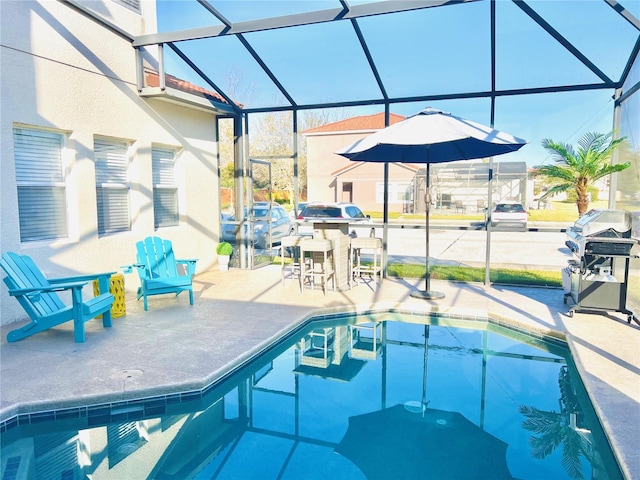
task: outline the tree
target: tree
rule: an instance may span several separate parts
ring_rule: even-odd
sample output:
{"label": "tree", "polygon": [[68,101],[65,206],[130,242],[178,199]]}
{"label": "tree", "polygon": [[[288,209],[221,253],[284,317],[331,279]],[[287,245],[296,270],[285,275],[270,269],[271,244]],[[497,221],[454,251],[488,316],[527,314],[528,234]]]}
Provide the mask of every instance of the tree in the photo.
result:
{"label": "tree", "polygon": [[556,165],[544,165],[539,168],[539,174],[546,176],[550,180],[552,185],[545,195],[574,190],[577,198],[576,203],[579,216],[587,212],[589,205],[588,190],[597,180],[613,173],[622,171],[630,166],[630,162],[612,165],[611,160],[613,152],[625,141],[625,137],[613,140],[611,132],[606,134],[594,132],[585,134],[578,142],[578,148],[577,152],[569,143],[559,143],[549,139],[542,139],[542,146],[551,153]]}
{"label": "tree", "polygon": [[[261,114],[254,114],[249,131],[250,156],[266,159],[272,163],[272,171],[273,189],[287,191],[290,203],[293,203],[295,194],[294,189],[295,184],[292,154],[293,150],[293,120],[291,112],[269,112]],[[299,115],[298,122],[298,174],[300,189],[304,191],[307,180],[306,175],[306,138],[299,132],[328,123],[348,118],[350,112],[346,109],[326,109],[315,111],[306,111]]]}
{"label": "tree", "polygon": [[536,433],[529,438],[532,456],[540,460],[551,454],[558,446],[562,445],[562,464],[569,477],[573,479],[584,479],[581,469],[581,457],[584,456],[591,464],[594,470],[601,468],[599,457],[595,455],[592,447],[590,431],[581,428],[577,425],[582,422],[584,415],[574,388],[567,365],[561,367],[558,380],[561,395],[560,402],[560,412],[540,410],[533,406],[519,406],[519,412],[527,418],[522,425],[526,430]]}
{"label": "tree", "polygon": [[[251,114],[249,118],[249,150],[248,154],[250,158],[261,158],[272,163],[272,180],[274,189],[288,192],[289,201],[293,202],[295,195],[294,189],[295,181],[292,155],[294,142],[292,112],[268,112]],[[299,112],[298,121],[298,137],[297,141],[299,194],[306,189],[306,138],[299,132],[325,124],[347,118],[351,115],[348,109],[338,108]],[[221,185],[227,188],[234,188],[234,165],[233,119],[220,119],[219,124],[219,145]],[[246,81],[247,77],[242,70],[233,70],[226,73],[223,80],[224,92],[232,99],[244,105],[256,103],[255,87]]]}

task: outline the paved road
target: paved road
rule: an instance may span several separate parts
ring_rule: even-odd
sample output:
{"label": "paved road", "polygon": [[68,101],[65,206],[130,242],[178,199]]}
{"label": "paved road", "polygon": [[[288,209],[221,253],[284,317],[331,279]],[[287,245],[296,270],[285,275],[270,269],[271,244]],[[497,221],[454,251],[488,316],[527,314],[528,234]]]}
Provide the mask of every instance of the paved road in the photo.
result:
{"label": "paved road", "polygon": [[[545,269],[554,270],[563,268],[571,256],[569,249],[564,244],[567,235],[558,228],[552,226],[544,231],[516,231],[492,230],[491,235],[490,259],[492,265],[528,269]],[[470,229],[459,230],[459,226],[448,227],[441,225],[432,225],[430,232],[430,264],[438,264],[477,266],[484,266],[486,257],[486,249],[487,231],[477,230],[472,226],[463,226]],[[398,262],[423,264],[425,260],[425,232],[424,225],[410,225],[403,229],[390,227],[388,233],[388,254],[390,263]],[[359,236],[369,236],[371,227],[354,229]],[[376,228],[375,236],[382,237],[382,228]]]}

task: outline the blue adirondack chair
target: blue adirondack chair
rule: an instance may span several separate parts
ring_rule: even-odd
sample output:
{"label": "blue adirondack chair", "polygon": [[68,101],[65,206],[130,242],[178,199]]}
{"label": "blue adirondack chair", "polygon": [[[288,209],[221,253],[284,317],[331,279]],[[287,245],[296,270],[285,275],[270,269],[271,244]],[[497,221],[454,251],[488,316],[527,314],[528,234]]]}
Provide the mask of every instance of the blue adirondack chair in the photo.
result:
{"label": "blue adirondack chair", "polygon": [[[9,342],[17,341],[69,321],[74,321],[74,342],[85,342],[85,322],[102,314],[104,327],[112,327],[110,308],[115,298],[109,291],[111,276],[114,272],[51,279],[47,279],[29,256],[6,252],[2,257],[0,264],[7,275],[4,279],[10,295],[15,297],[31,319],[31,323],[8,333],[7,338]],[[82,298],[82,287],[94,279],[98,279],[101,294],[85,302]],[[65,305],[55,292],[71,290],[72,305]]]}
{"label": "blue adirondack chair", "polygon": [[[197,259],[176,259],[174,253],[171,241],[162,239],[154,235],[136,243],[137,255],[137,263],[122,267],[125,273],[131,273],[132,269],[136,267],[140,280],[140,286],[137,292],[137,299],[144,298],[144,311],[148,310],[147,296],[171,293],[178,295],[184,291],[188,291],[191,306],[194,302],[192,280],[195,271]],[[184,272],[179,272],[178,265],[184,265]]]}

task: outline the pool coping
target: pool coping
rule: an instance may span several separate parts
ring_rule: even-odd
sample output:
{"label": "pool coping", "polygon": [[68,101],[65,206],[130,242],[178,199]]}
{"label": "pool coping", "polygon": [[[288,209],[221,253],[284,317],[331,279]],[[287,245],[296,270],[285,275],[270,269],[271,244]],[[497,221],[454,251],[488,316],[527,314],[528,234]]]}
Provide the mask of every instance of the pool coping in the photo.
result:
{"label": "pool coping", "polygon": [[[291,296],[291,286],[272,291],[283,295],[275,302],[269,301],[269,308],[281,307],[289,315],[294,311],[293,320],[284,321],[264,331],[262,336],[251,335],[250,343],[244,343],[233,359],[218,364],[196,381],[168,382],[148,388],[105,393],[84,392],[81,403],[107,403],[120,405],[128,400],[137,409],[136,400],[142,397],[156,397],[160,395],[180,396],[181,391],[203,390],[213,383],[218,384],[230,371],[238,368],[288,334],[304,327],[310,320],[338,315],[398,311],[423,315],[451,316],[480,319],[513,329],[520,329],[528,335],[547,337],[560,340],[568,345],[587,391],[626,478],[639,478],[640,464],[635,451],[637,431],[621,428],[621,423],[628,422],[628,413],[622,417],[610,408],[612,392],[598,385],[587,374],[593,367],[590,359],[582,359],[585,344],[594,343],[589,329],[579,329],[575,332],[565,324],[565,316],[560,315],[562,292],[548,289],[531,289],[512,287],[488,287],[437,282],[438,288],[443,287],[448,293],[449,301],[433,303],[411,301],[406,293],[416,285],[401,281],[385,279],[379,288],[368,291],[364,286],[339,294],[344,301],[336,302],[331,293],[324,297],[321,292],[310,292],[300,297]],[[73,409],[66,400],[48,401],[40,397],[23,402],[8,404],[3,396],[0,418],[5,422],[23,415],[34,415],[43,410]],[[166,299],[151,316],[128,299],[131,308],[126,323],[138,327],[141,320],[186,313],[195,316],[195,310],[183,310],[184,306],[171,307],[176,300]],[[572,322],[610,330],[613,325],[624,335],[630,334],[634,341],[638,339],[638,329],[633,326],[620,329],[620,321],[578,313]],[[639,396],[631,394],[613,402],[616,408],[622,404],[627,412],[638,411]],[[280,284],[279,269],[265,273],[272,287]],[[639,385],[640,375],[630,367],[632,388]],[[3,339],[2,349],[8,351],[15,345],[28,346],[28,340],[8,346]],[[95,326],[90,334],[94,337],[106,331]],[[253,303],[242,304],[241,309],[264,307]],[[218,290],[214,300],[218,303],[223,301],[224,295]],[[246,289],[241,281],[236,288],[246,296]],[[92,350],[91,342],[96,340],[88,337],[87,348]],[[2,383],[10,381],[3,370]],[[609,390],[617,385],[611,382],[604,387]],[[46,418],[46,414],[34,417],[37,421]],[[238,311],[229,313],[237,321]],[[394,299],[390,301],[380,301],[380,297]],[[469,306],[451,305],[451,301]],[[237,278],[248,278],[236,272]],[[629,366],[633,364],[626,353]],[[305,305],[297,305],[303,298]],[[52,339],[42,338],[43,343]],[[210,281],[209,276],[202,281]]]}
{"label": "pool coping", "polygon": [[481,311],[472,311],[468,309],[444,312],[437,309],[416,309],[414,305],[407,309],[401,306],[380,304],[363,308],[357,306],[351,309],[339,307],[318,310],[313,312],[248,350],[231,362],[214,371],[208,376],[197,382],[187,382],[178,384],[156,386],[146,389],[135,390],[128,393],[129,398],[118,398],[120,393],[112,393],[104,395],[87,395],[72,400],[27,402],[0,409],[0,434],[17,423],[15,417],[33,417],[39,422],[56,418],[52,414],[59,410],[102,408],[109,405],[117,410],[121,405],[164,396],[191,396],[205,393],[214,388],[227,377],[244,367],[257,357],[293,336],[298,332],[314,322],[338,319],[347,316],[363,316],[391,314],[420,316],[432,318],[459,320],[490,324],[501,326],[543,341],[559,341],[564,346],[568,348],[565,335],[560,332],[551,330],[535,329],[521,323],[486,315]]}

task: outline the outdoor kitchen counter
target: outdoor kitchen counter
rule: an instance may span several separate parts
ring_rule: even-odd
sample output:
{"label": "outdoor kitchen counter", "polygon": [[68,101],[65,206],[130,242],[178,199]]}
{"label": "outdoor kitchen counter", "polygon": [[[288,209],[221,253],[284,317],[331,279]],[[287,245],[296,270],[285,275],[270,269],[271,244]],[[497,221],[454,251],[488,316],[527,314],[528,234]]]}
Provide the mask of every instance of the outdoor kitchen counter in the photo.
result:
{"label": "outdoor kitchen counter", "polygon": [[313,235],[314,238],[328,239],[332,241],[334,250],[333,254],[335,274],[336,290],[346,290],[350,288],[350,281],[349,277],[350,273],[350,243],[351,237],[348,235],[349,231],[349,222],[346,218],[345,220],[317,221],[312,222],[314,230]]}

